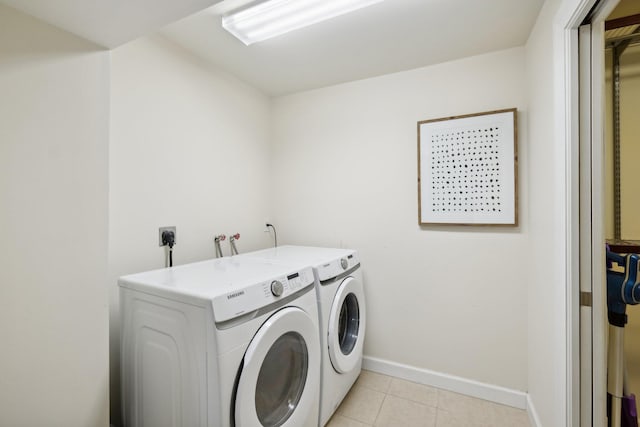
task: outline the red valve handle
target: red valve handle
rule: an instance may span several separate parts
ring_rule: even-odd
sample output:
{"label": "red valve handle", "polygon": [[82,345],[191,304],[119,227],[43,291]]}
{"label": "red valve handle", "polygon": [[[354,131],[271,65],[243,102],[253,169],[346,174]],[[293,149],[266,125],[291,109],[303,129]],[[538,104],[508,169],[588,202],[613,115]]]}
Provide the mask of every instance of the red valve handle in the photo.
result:
{"label": "red valve handle", "polygon": [[240,238],[240,234],[238,233],[237,233],[232,236],[235,240],[238,240]]}

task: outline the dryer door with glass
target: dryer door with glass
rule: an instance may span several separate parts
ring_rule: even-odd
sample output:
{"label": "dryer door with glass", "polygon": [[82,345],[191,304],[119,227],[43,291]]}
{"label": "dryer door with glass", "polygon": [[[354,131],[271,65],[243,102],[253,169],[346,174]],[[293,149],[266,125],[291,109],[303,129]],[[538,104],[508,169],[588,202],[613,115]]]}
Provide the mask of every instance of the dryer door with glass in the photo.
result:
{"label": "dryer door with glass", "polygon": [[351,372],[360,362],[362,358],[365,327],[365,314],[364,293],[362,283],[354,277],[347,277],[342,281],[337,290],[330,310],[328,329],[328,348],[330,359],[334,369],[339,373]]}
{"label": "dryer door with glass", "polygon": [[235,397],[235,423],[237,427],[297,427],[317,424],[319,388],[320,354],[317,321],[300,308],[287,307],[273,314],[258,330],[246,351]]}

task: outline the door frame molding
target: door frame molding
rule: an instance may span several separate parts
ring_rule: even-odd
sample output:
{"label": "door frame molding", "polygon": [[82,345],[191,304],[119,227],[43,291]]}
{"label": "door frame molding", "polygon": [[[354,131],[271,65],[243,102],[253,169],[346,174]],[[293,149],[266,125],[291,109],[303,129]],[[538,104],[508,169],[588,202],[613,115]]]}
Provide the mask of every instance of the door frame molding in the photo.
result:
{"label": "door frame molding", "polygon": [[[557,130],[561,140],[565,141],[564,148],[565,167],[564,208],[566,304],[566,320],[567,326],[566,341],[566,426],[580,427],[580,242],[580,124],[579,47],[578,36],[579,28],[589,16],[597,35],[604,36],[598,32],[598,27],[616,6],[619,0],[576,0],[572,2],[564,2],[556,17],[556,22],[560,25],[553,27],[562,34],[554,34],[554,40],[562,43],[560,69],[556,76],[562,80],[557,83],[560,90],[556,91],[557,100],[562,107],[563,120]],[[593,367],[594,365],[593,420],[606,418],[606,375],[606,361],[605,334],[598,332],[599,337],[594,342]],[[606,298],[603,283],[599,282],[601,292],[594,286],[593,299],[593,325],[597,328],[606,328]],[[596,132],[603,132],[604,116],[602,122],[592,122],[592,135]],[[595,143],[594,155],[603,156],[603,140]],[[600,241],[597,249],[591,238],[591,254],[603,254]],[[592,209],[603,210],[602,199],[591,201]],[[597,45],[599,41],[593,40],[591,45]],[[591,171],[589,171],[589,182],[591,182]],[[602,74],[602,83],[604,86],[604,74]],[[593,201],[601,206],[593,206]]]}

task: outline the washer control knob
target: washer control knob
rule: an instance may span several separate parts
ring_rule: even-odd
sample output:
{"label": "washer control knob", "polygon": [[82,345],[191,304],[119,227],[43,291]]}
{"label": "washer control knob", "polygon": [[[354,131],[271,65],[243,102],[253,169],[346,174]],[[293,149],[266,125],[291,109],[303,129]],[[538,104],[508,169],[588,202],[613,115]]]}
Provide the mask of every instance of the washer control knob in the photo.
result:
{"label": "washer control knob", "polygon": [[284,290],[283,285],[280,281],[274,280],[271,284],[271,292],[274,296],[278,297],[282,295]]}
{"label": "washer control knob", "polygon": [[348,262],[346,258],[342,258],[340,261],[342,269],[345,270],[346,270],[348,266]]}

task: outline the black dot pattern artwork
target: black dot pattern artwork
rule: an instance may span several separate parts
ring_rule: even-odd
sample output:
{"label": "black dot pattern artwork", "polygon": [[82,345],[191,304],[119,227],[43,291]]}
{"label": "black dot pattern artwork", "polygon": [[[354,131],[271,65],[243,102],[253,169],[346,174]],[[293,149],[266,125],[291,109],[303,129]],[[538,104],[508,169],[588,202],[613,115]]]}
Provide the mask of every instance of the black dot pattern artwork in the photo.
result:
{"label": "black dot pattern artwork", "polygon": [[431,152],[429,164],[431,171],[431,180],[430,184],[432,197],[431,210],[435,212],[464,212],[469,213],[492,212],[502,212],[504,200],[500,180],[502,166],[499,157],[499,147],[500,125],[495,125],[474,129],[450,129],[435,133],[432,137]]}
{"label": "black dot pattern artwork", "polygon": [[516,224],[515,195],[515,110],[506,110],[501,112],[474,115],[450,119],[439,119],[419,122],[420,184],[420,223],[430,223],[455,224]]}

